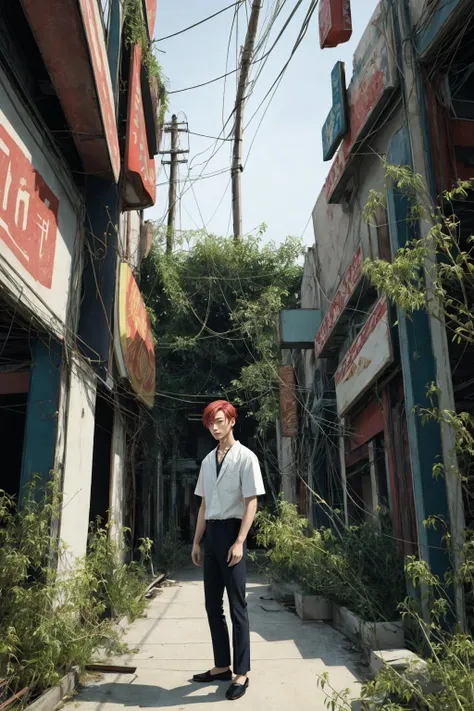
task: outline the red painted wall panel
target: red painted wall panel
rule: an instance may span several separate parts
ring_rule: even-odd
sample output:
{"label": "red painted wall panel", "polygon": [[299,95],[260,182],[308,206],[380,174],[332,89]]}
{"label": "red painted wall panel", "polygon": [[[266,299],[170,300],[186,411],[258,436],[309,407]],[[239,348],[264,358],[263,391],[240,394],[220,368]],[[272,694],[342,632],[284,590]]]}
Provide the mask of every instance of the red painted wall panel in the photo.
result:
{"label": "red painted wall panel", "polygon": [[136,44],[132,49],[130,67],[128,115],[126,148],[124,165],[125,173],[125,201],[128,208],[137,209],[150,207],[155,203],[156,195],[156,174],[154,158],[149,158],[149,153],[141,87],[141,48]]}
{"label": "red painted wall panel", "polygon": [[352,34],[352,30],[351,7],[350,0],[320,0],[319,17],[320,44],[321,48],[332,48],[349,40]]}

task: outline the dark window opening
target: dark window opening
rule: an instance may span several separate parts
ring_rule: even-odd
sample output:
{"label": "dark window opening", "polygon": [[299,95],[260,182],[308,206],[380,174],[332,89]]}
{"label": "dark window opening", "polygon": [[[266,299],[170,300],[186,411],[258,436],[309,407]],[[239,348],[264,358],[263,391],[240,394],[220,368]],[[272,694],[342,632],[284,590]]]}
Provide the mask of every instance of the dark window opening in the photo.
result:
{"label": "dark window opening", "polygon": [[0,490],[5,491],[8,495],[18,497],[20,490],[20,484],[22,464],[23,448],[26,421],[27,403],[28,393],[18,393],[14,394],[0,394],[0,429],[5,445],[3,449],[2,464],[0,472]]}
{"label": "dark window opening", "polygon": [[110,506],[110,489],[112,458],[112,440],[114,412],[110,399],[111,395],[99,389],[96,401],[95,424],[93,456],[91,496],[89,516],[89,521],[95,523],[99,517],[102,525],[108,522],[108,518]]}

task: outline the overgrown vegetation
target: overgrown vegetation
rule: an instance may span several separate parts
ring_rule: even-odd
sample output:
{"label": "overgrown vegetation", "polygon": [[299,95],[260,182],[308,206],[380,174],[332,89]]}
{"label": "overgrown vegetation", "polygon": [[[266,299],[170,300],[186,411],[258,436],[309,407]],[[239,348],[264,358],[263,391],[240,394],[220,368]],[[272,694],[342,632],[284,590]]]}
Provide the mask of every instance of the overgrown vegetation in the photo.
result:
{"label": "overgrown vegetation", "polygon": [[142,0],[124,0],[124,32],[125,40],[128,46],[138,45],[141,49],[142,57],[142,61],[147,70],[149,76],[154,77],[158,82],[160,93],[160,99],[161,103],[159,120],[163,125],[165,115],[169,108],[169,98],[167,88],[168,83],[161,66],[155,54],[152,42],[150,42],[143,12]]}
{"label": "overgrown vegetation", "polygon": [[405,595],[405,586],[402,560],[395,545],[388,516],[384,514],[380,516],[382,531],[370,523],[359,526],[348,527],[340,526],[337,534],[328,529],[311,530],[308,521],[298,514],[297,507],[280,499],[275,513],[264,511],[257,513],[256,523],[258,527],[257,544],[265,547],[270,577],[278,581],[295,581],[301,584],[307,594],[319,595],[347,607],[367,621],[390,621],[398,617],[398,605]]}
{"label": "overgrown vegetation", "polygon": [[[416,224],[419,219],[424,220],[430,225],[426,237],[413,239],[395,254],[391,264],[382,260],[366,261],[365,271],[378,290],[385,292],[395,305],[408,315],[423,309],[445,324],[454,344],[460,344],[464,352],[474,345],[474,259],[472,251],[474,236],[467,234],[456,214],[456,209],[473,193],[474,181],[461,181],[451,190],[442,194],[442,207],[434,208],[420,176],[413,173],[408,167],[391,165],[384,161],[387,186],[391,184],[407,203],[410,222]],[[439,408],[440,391],[436,383],[426,383],[429,406],[418,410],[418,416],[425,421],[434,421],[453,430],[457,467],[446,474],[440,461],[433,468],[433,477],[448,475],[459,478],[463,487],[465,504],[470,511],[473,497],[474,429],[473,411],[455,411]],[[465,584],[468,618],[471,623],[474,618],[474,551],[473,532],[467,529],[465,543],[462,553],[463,562],[455,582]],[[365,213],[368,222],[374,218],[377,206],[385,206],[385,195],[372,191]],[[448,522],[438,516],[426,524],[444,526],[447,545],[453,555],[462,551],[454,551]]]}
{"label": "overgrown vegetation", "polygon": [[[52,523],[57,520],[62,501],[55,480],[42,492],[34,485],[20,510],[12,498],[0,490],[0,678],[6,680],[1,692],[4,697],[25,687],[29,688],[29,697],[35,696],[54,684],[76,664],[82,669],[102,649],[109,653],[123,651],[118,632],[113,622],[113,616],[127,615],[133,618],[141,614],[144,608],[145,572],[141,563],[124,564],[122,560],[123,542],[112,543],[108,528],[98,527],[91,531],[89,541],[90,555],[75,564],[73,569],[65,569],[64,562],[67,551],[51,534]],[[141,541],[142,556],[147,557],[150,546],[149,541]]]}
{"label": "overgrown vegetation", "polygon": [[[455,213],[464,200],[471,199],[474,181],[463,181],[442,196],[441,207],[435,208],[420,176],[413,173],[408,167],[391,165],[384,161],[387,186],[392,186],[407,206],[409,232],[414,238],[395,254],[391,263],[382,260],[366,261],[365,271],[379,292],[385,292],[394,304],[407,316],[419,310],[425,310],[445,325],[454,345],[461,345],[463,352],[474,345],[474,259],[472,253],[474,237],[468,234]],[[407,626],[413,631],[418,644],[416,651],[425,659],[424,665],[401,675],[387,665],[374,681],[363,686],[362,697],[377,699],[379,707],[393,711],[410,708],[433,711],[472,711],[474,707],[474,639],[451,624],[455,616],[450,592],[454,583],[465,587],[468,622],[472,631],[474,591],[474,554],[473,531],[467,530],[462,551],[454,550],[448,522],[435,514],[424,525],[444,527],[446,549],[462,563],[457,570],[448,572],[443,581],[432,574],[425,562],[409,557],[405,566],[406,577],[419,595],[401,601],[399,608]],[[472,468],[474,453],[474,419],[471,411],[453,411],[439,408],[440,391],[436,383],[426,383],[428,406],[418,409],[417,415],[425,421],[431,420],[451,429],[454,437],[457,468],[446,474],[440,462],[433,469],[434,478],[447,475],[460,478],[464,491],[464,499],[472,515]],[[329,676],[325,675],[320,684],[328,690],[327,708],[349,711],[351,707],[349,691],[332,693]],[[378,208],[386,206],[385,194],[372,191],[365,213],[368,223],[374,219]],[[419,220],[428,221],[428,228],[425,238],[419,238]]]}
{"label": "overgrown vegetation", "polygon": [[182,567],[189,561],[190,555],[185,545],[182,541],[181,533],[180,529],[176,526],[171,525],[165,534],[163,540],[159,553],[159,562],[162,568],[169,574],[174,573]]}
{"label": "overgrown vegetation", "polygon": [[[406,598],[398,607],[405,622],[418,631],[419,646],[417,651],[423,659],[414,663],[403,673],[386,664],[376,678],[362,686],[361,697],[367,700],[377,700],[378,704],[372,707],[392,711],[411,709],[426,711],[474,711],[474,641],[472,637],[461,632],[448,632],[446,626],[446,616],[450,607],[450,601],[440,580],[431,573],[425,562],[409,557],[406,563],[406,575],[412,586],[418,593],[417,597]],[[351,711],[352,707],[349,689],[338,693],[331,687],[329,674],[323,674],[319,684],[328,692],[327,707],[335,711]],[[421,599],[428,608],[428,621],[421,611]]]}
{"label": "overgrown vegetation", "polygon": [[[301,241],[289,237],[279,247],[272,243],[264,244],[262,231],[240,242],[202,232],[191,232],[183,235],[173,254],[166,254],[165,244],[166,234],[159,234],[148,258],[143,264],[141,286],[152,319],[157,347],[157,391],[165,396],[187,394],[189,401],[193,396],[220,393],[237,404],[246,404],[248,413],[254,415],[262,432],[274,426],[278,411],[278,376],[279,350],[277,338],[277,323],[280,309],[297,305],[302,269],[298,261],[302,251]],[[168,423],[172,421],[173,400],[168,398],[166,402]]]}

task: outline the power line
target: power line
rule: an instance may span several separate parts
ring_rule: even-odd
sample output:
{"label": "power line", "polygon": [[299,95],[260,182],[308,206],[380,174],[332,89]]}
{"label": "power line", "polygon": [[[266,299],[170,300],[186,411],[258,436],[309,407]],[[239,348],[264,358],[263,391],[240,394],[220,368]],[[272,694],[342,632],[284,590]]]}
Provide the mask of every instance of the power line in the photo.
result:
{"label": "power line", "polygon": [[[240,66],[224,74],[213,79],[199,84],[184,88],[168,92],[169,95],[183,92],[192,90],[206,86],[226,78],[227,77],[237,73],[240,71]],[[255,60],[252,64],[258,63],[264,59],[266,55],[265,55],[260,58]]]}
{"label": "power line", "polygon": [[245,163],[247,163],[253,146],[261,126],[275,95],[294,56],[297,50],[307,33],[311,18],[315,11],[318,4],[319,0],[311,0],[311,3],[297,39],[291,53],[289,58],[268,91],[248,122],[245,128],[249,126],[269,96],[271,97],[260,120],[248,151]]}
{"label": "power line", "polygon": [[[298,0],[297,4],[293,10],[290,16],[270,49],[259,58],[254,60],[249,64],[252,66],[268,59],[287,27],[298,8],[301,4],[303,0]],[[192,86],[168,92],[170,95],[192,90],[206,86],[226,78],[240,71],[240,64],[238,67],[211,80]],[[311,11],[311,16],[319,0],[312,0],[312,5],[314,5]],[[286,65],[283,70],[285,72]],[[271,93],[273,85],[270,90]],[[306,35],[306,29],[304,33]]]}
{"label": "power line", "polygon": [[230,138],[227,138],[212,136],[205,134],[189,131],[190,134],[195,136],[202,137],[210,139],[217,141],[228,141],[230,142],[234,139]]}
{"label": "power line", "polygon": [[234,3],[207,17],[200,21],[179,31],[159,39],[153,41],[155,42],[161,42],[177,36],[182,34],[201,25],[223,13],[232,8],[243,4],[246,0],[238,0]]}

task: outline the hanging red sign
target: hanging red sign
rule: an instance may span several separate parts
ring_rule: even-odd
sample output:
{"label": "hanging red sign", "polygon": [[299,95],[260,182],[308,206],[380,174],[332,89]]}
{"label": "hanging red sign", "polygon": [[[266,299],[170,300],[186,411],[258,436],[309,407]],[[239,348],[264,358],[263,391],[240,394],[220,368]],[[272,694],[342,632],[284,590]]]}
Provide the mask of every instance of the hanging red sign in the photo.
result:
{"label": "hanging red sign", "polygon": [[316,335],[315,342],[315,354],[318,358],[323,351],[337,323],[362,277],[363,271],[363,258],[361,246],[359,246],[352,259],[344,275],[334,298],[330,305],[326,314]]}
{"label": "hanging red sign", "polygon": [[0,123],[0,237],[25,269],[36,281],[50,290],[52,283],[57,236],[59,201],[41,176],[33,166],[30,159]]}
{"label": "hanging red sign", "polygon": [[151,408],[154,404],[156,369],[153,339],[148,314],[140,291],[129,265],[125,261],[120,265],[119,288],[119,327],[121,350],[123,361],[128,379],[139,399]]}
{"label": "hanging red sign", "polygon": [[148,30],[150,39],[153,39],[157,8],[157,0],[145,0]]}
{"label": "hanging red sign", "polygon": [[282,426],[282,433],[283,437],[295,437],[298,432],[297,407],[295,384],[295,376],[293,366],[281,366],[279,370],[280,386],[280,410]]}
{"label": "hanging red sign", "polygon": [[319,7],[319,20],[320,42],[321,48],[332,48],[348,41],[352,34],[352,30],[351,7],[350,0],[320,0]]}
{"label": "hanging red sign", "polygon": [[151,206],[155,203],[156,195],[156,174],[154,158],[150,158],[147,137],[141,86],[141,47],[134,44],[131,54],[129,86],[128,120],[125,158],[125,204],[128,209],[143,209]]}

